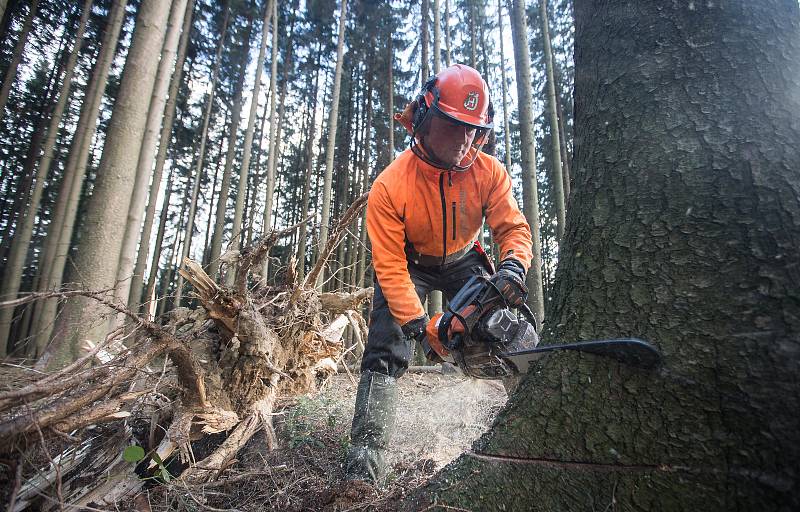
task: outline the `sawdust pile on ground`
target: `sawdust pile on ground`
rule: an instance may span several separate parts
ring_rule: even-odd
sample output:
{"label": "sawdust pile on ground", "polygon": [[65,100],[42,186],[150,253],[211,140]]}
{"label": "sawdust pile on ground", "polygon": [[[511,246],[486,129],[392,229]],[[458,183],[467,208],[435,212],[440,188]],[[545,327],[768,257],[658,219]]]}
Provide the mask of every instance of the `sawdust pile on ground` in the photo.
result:
{"label": "sawdust pile on ground", "polygon": [[285,407],[275,418],[279,447],[271,452],[267,451],[263,435],[256,436],[240,454],[240,458],[225,475],[231,483],[188,490],[175,486],[150,492],[148,497],[152,510],[196,510],[198,505],[220,509],[301,511],[310,510],[340,511],[375,510],[393,510],[396,502],[426,483],[435,472],[469,448],[476,439],[487,430],[507,397],[500,382],[470,380],[465,377],[426,373],[405,375],[399,381],[399,399],[397,424],[388,460],[392,467],[386,488],[378,490],[371,486],[343,482],[343,460],[348,447],[356,387],[345,374],[336,376],[326,390],[314,397],[303,397]]}

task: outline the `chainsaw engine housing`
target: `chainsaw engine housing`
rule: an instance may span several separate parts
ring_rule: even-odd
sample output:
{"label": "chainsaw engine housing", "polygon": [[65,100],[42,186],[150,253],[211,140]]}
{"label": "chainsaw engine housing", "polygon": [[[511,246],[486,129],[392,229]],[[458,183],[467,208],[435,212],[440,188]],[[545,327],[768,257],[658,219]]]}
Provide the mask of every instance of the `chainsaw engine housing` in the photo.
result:
{"label": "chainsaw engine housing", "polygon": [[500,355],[535,348],[538,343],[538,338],[534,324],[517,317],[516,313],[510,309],[503,298],[493,286],[482,276],[474,276],[451,301],[445,314],[432,320],[433,328],[428,329],[428,337],[431,348],[444,360],[452,361],[471,377],[483,379],[501,379],[515,374],[519,371],[514,364]]}

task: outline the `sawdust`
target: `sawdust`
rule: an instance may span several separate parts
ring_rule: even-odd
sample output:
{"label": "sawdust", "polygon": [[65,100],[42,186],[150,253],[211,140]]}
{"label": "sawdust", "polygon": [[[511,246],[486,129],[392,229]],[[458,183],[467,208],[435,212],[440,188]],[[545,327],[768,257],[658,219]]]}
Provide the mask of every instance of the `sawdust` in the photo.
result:
{"label": "sawdust", "polygon": [[[506,400],[506,393],[500,382],[472,380],[464,377],[426,373],[407,374],[398,380],[399,394],[397,425],[387,458],[391,468],[386,487],[378,489],[362,482],[356,483],[344,481],[343,463],[348,444],[356,390],[356,385],[345,375],[336,375],[326,389],[315,396],[305,396],[286,404],[275,417],[279,448],[271,452],[267,450],[262,436],[255,436],[240,454],[240,458],[213,489],[195,488],[195,497],[203,496],[205,505],[221,509],[303,511],[307,510],[340,511],[372,510],[385,511],[395,510],[399,501],[426,483],[435,472],[467,450],[489,427]],[[179,488],[172,488],[151,498],[151,502],[158,503],[152,510],[192,510],[193,501]]]}

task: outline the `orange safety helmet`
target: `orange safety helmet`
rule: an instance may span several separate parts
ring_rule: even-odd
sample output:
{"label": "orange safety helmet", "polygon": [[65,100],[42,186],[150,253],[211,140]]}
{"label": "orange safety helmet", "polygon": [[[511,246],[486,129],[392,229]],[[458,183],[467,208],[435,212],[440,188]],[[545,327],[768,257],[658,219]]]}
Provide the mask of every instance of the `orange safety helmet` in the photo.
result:
{"label": "orange safety helmet", "polygon": [[[442,169],[462,171],[470,167],[488,139],[493,126],[493,109],[487,84],[474,68],[461,64],[456,64],[447,68],[428,80],[415,100],[409,103],[402,114],[395,114],[395,119],[405,126],[412,136],[410,144],[412,151],[426,163]],[[441,117],[455,124],[475,128],[477,132],[469,154],[458,164],[450,166],[438,161],[416,140],[418,132],[432,114]]]}

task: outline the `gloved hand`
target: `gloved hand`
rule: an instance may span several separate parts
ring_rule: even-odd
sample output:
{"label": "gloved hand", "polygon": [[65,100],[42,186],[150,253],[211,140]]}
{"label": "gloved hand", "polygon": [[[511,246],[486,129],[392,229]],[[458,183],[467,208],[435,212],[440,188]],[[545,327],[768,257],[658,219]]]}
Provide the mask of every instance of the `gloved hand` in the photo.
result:
{"label": "gloved hand", "polygon": [[423,350],[425,357],[430,361],[436,363],[442,362],[441,358],[432,348],[427,339],[428,335],[427,331],[431,322],[427,314],[416,319],[412,320],[400,327],[405,337],[410,341],[415,341],[419,342]]}
{"label": "gloved hand", "polygon": [[427,325],[430,319],[426,313],[422,316],[412,320],[401,326],[401,329],[406,339],[420,342],[424,341]]}
{"label": "gloved hand", "polygon": [[489,280],[498,290],[504,298],[507,304],[515,307],[525,302],[528,291],[525,281],[525,277],[526,273],[523,265],[518,260],[511,258],[507,258],[500,263],[496,273]]}

